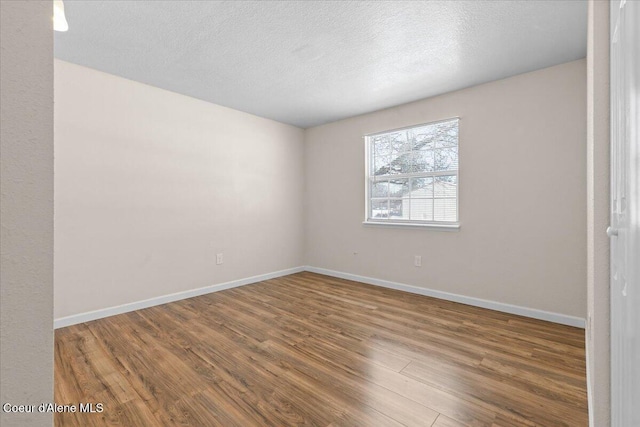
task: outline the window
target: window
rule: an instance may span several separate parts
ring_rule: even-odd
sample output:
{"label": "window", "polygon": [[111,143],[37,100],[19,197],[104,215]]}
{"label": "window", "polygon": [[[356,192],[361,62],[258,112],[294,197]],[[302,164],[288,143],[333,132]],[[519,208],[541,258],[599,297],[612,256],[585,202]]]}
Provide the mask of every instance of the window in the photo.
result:
{"label": "window", "polygon": [[366,136],[367,168],[367,214],[365,223],[383,223],[425,225],[458,227],[458,125],[459,119],[455,118],[377,134]]}

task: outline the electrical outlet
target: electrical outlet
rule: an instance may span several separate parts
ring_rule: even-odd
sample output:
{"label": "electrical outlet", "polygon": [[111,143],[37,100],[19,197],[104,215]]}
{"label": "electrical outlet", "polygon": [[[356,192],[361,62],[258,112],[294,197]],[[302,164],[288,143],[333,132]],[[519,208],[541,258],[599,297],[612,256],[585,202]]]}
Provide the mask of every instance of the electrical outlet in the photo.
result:
{"label": "electrical outlet", "polygon": [[216,264],[218,265],[223,264],[223,253],[217,253],[216,256]]}
{"label": "electrical outlet", "polygon": [[415,255],[414,258],[414,266],[419,267],[421,267],[422,263],[422,257],[419,255]]}

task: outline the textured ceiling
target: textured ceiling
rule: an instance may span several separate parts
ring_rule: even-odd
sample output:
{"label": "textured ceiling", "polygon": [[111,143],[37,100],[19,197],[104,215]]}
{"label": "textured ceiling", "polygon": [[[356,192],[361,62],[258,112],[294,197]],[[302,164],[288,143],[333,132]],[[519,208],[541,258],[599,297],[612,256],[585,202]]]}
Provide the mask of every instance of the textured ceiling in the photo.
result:
{"label": "textured ceiling", "polygon": [[55,54],[57,58],[246,112],[302,127],[313,126],[581,58],[586,55],[587,4],[583,0],[521,1],[210,1],[65,1],[69,32],[55,34]]}

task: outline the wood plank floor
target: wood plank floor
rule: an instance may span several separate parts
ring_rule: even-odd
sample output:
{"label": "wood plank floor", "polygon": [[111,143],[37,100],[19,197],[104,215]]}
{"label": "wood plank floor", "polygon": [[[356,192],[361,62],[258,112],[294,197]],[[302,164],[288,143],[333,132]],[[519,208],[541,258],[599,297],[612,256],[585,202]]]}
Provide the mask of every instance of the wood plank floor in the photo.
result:
{"label": "wood plank floor", "polygon": [[55,399],[58,404],[103,403],[103,413],[59,413],[54,416],[56,426],[323,426],[422,426],[445,427],[474,426],[588,426],[583,330],[306,272],[56,330],[55,345]]}

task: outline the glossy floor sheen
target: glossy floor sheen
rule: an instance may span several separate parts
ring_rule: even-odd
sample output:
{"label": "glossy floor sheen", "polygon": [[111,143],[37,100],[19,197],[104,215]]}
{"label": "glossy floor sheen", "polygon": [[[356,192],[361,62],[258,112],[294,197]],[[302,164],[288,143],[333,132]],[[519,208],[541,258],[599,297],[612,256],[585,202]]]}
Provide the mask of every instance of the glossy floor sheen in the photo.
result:
{"label": "glossy floor sheen", "polygon": [[306,272],[56,330],[55,393],[56,403],[104,403],[104,413],[56,413],[55,426],[117,425],[122,426],[423,426],[446,427],[469,426],[586,426],[588,422],[585,383],[584,330],[568,327]]}

